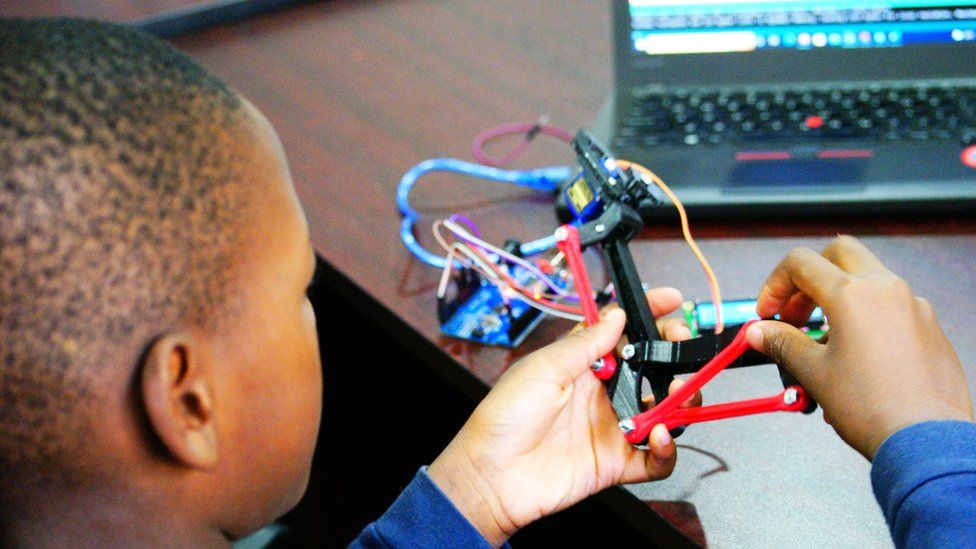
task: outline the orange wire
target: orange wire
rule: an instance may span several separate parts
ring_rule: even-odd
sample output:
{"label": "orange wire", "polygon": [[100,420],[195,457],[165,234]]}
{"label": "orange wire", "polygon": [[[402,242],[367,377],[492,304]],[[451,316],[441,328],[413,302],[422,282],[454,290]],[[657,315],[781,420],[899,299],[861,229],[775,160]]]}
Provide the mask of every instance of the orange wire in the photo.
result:
{"label": "orange wire", "polygon": [[715,333],[721,333],[724,328],[724,324],[721,311],[722,302],[719,284],[717,279],[707,260],[697,245],[691,234],[688,218],[684,206],[663,180],[648,168],[633,162],[617,159],[616,164],[623,169],[635,169],[649,179],[662,190],[672,202],[678,211],[680,217],[684,238],[700,262],[708,278],[715,307],[716,320]]}

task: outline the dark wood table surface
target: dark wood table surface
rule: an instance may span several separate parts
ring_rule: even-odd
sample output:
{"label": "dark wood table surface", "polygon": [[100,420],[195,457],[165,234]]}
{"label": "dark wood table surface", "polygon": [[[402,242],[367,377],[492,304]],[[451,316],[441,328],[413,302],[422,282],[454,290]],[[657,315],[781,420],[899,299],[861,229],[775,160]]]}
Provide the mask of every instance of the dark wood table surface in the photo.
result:
{"label": "dark wood table surface", "polygon": [[[391,319],[390,325],[463,389],[479,395],[517,359],[551,341],[571,327],[567,321],[547,320],[518,350],[482,347],[442,336],[435,317],[435,287],[440,273],[415,261],[400,244],[393,194],[400,176],[415,163],[440,155],[470,159],[470,139],[483,128],[510,121],[531,121],[546,113],[554,123],[570,128],[592,125],[611,88],[610,15],[607,2],[389,0],[385,1],[336,1],[306,5],[180,38],[174,43],[242,92],[268,116],[281,136],[310,224],[314,247],[341,279],[370,300],[369,312]],[[716,547],[759,546],[875,547],[891,545],[881,513],[871,494],[868,463],[837,438],[818,413],[813,417],[777,414],[695,426],[679,439],[679,463],[671,479],[629,487],[628,520],[661,526],[656,514],[694,541]],[[838,232],[857,235],[934,306],[968,373],[971,390],[976,390],[976,345],[972,325],[976,304],[976,219],[956,218],[703,221],[693,224],[702,250],[709,257],[727,296],[753,296],[776,261],[797,245],[821,249]],[[528,239],[552,232],[556,225],[552,199],[529,191],[459,177],[432,176],[418,184],[412,201],[426,213],[420,240],[430,246],[429,221],[461,211],[475,220],[489,240]],[[676,285],[690,298],[707,298],[706,280],[675,226],[649,226],[632,246],[643,278],[652,285]],[[707,387],[706,400],[714,402],[771,394],[779,384],[774,366],[726,372]],[[0,13],[69,13],[123,19],[116,11],[68,1],[45,11],[4,2]],[[569,164],[573,158],[567,146],[541,139],[519,165]]]}
{"label": "dark wood table surface", "polygon": [[87,0],[44,0],[40,1],[0,0],[0,16],[37,17],[86,17],[122,23],[172,10],[186,8],[200,3],[200,0],[142,0],[135,2],[120,0],[97,1]]}

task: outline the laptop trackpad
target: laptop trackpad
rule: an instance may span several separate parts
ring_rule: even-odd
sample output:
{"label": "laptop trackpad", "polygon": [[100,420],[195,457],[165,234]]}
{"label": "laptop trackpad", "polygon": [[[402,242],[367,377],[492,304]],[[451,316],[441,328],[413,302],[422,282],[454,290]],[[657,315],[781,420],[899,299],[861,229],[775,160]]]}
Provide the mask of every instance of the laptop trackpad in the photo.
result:
{"label": "laptop trackpad", "polygon": [[868,165],[868,158],[821,159],[794,159],[760,160],[737,160],[724,188],[725,192],[734,192],[764,190],[814,192],[818,191],[833,192],[864,189],[864,178]]}

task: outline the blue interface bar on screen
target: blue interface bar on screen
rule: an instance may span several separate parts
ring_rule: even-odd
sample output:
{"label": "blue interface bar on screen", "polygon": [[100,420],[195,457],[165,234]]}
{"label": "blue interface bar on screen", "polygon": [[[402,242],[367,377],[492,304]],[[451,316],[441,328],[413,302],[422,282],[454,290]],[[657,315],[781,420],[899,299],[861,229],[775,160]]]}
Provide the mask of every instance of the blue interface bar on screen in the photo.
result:
{"label": "blue interface bar on screen", "polygon": [[768,48],[785,48],[808,49],[834,47],[850,48],[887,47],[922,44],[976,41],[976,8],[964,1],[938,1],[922,2],[907,0],[848,2],[821,0],[789,2],[761,0],[745,1],[717,1],[705,4],[698,0],[631,0],[632,38],[635,50],[653,54],[700,53],[746,51]]}

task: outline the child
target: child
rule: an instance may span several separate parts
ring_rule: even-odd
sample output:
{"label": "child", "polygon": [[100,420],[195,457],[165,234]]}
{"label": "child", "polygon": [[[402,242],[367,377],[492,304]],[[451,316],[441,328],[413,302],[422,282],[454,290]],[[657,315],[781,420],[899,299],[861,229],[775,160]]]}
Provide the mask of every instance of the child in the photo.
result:
{"label": "child", "polygon": [[[321,376],[314,315],[305,293],[315,265],[307,228],[276,134],[258,110],[173,48],[125,27],[94,22],[0,20],[0,495],[0,545],[217,545],[244,536],[290,510],[305,491],[321,409]],[[621,312],[609,313],[603,322],[534,354],[502,381],[465,430],[409,491],[438,511],[436,536],[450,523],[480,542],[501,543],[519,527],[613,484],[667,477],[675,463],[675,446],[662,426],[654,434],[650,452],[635,450],[621,437],[601,384],[589,372],[589,364],[616,344],[624,325]],[[659,315],[675,309],[682,298],[672,290],[654,295]]]}
{"label": "child", "polygon": [[[305,293],[315,264],[305,219],[293,190],[280,143],[269,124],[254,107],[171,47],[123,27],[88,21],[0,21],[0,465],[0,545],[225,545],[290,510],[305,490],[320,415],[321,379],[314,315]],[[841,237],[821,255],[798,249],[776,269],[760,295],[760,313],[798,321],[818,302],[831,318],[831,340],[817,344],[784,323],[762,323],[749,333],[751,343],[791,370],[820,402],[841,437],[874,462],[873,483],[898,543],[975,542],[976,425],[958,360],[927,306],[855,240]],[[388,513],[364,531],[357,545],[500,545],[520,527],[611,485],[666,477],[675,465],[675,445],[662,425],[652,432],[649,451],[637,451],[623,440],[601,384],[589,372],[589,364],[616,346],[625,322],[621,311],[608,311],[600,323],[528,356],[504,376],[441,455],[412,482]],[[649,294],[657,316],[677,308],[681,294],[665,288]],[[686,329],[671,321],[660,326],[671,339],[687,337]],[[889,322],[889,330],[874,330],[866,315]]]}

